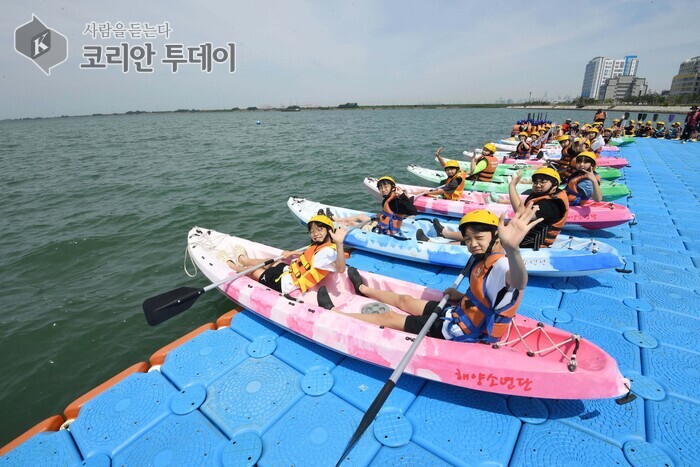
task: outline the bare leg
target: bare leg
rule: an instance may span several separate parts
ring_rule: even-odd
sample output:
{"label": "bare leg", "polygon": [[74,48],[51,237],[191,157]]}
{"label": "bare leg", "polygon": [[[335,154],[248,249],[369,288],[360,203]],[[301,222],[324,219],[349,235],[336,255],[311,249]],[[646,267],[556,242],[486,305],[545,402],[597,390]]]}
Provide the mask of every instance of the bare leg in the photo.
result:
{"label": "bare leg", "polygon": [[[389,291],[374,289],[364,284],[360,286],[360,292],[366,296],[375,300],[382,302],[400,309],[410,314],[418,316],[422,315],[427,300],[417,299],[408,295],[404,295]],[[402,321],[400,330],[403,330],[403,323]],[[366,316],[380,316],[378,315],[363,315]],[[381,314],[381,315],[385,315],[389,312]]]}
{"label": "bare leg", "polygon": [[[233,260],[227,260],[226,264],[232,269],[237,272],[241,272],[251,267],[256,265],[261,264],[268,260],[267,258],[262,259],[260,258],[250,258],[246,256],[241,255],[238,259],[239,263],[243,266],[239,266],[234,263]],[[258,280],[265,270],[272,266],[276,266],[280,262],[275,262],[275,263],[261,267],[253,271],[250,275],[252,277],[256,280]]]}
{"label": "bare leg", "polygon": [[359,215],[347,217],[334,217],[334,222],[343,226],[354,226],[360,223],[371,220],[368,216],[364,214],[359,214]]}
{"label": "bare leg", "polygon": [[463,238],[460,232],[444,229],[442,232],[442,236],[445,238],[459,242],[463,240]]}
{"label": "bare leg", "polygon": [[377,325],[401,331],[404,331],[406,316],[390,311],[383,313],[377,314],[345,313],[339,312],[344,315],[367,322],[373,323]]}

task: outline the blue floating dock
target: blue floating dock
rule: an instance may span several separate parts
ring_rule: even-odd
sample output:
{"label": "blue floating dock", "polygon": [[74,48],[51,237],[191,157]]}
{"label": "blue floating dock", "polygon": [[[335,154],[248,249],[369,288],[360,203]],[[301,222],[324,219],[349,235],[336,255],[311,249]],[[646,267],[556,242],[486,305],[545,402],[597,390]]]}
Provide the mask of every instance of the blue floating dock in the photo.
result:
{"label": "blue floating dock", "polygon": [[[632,166],[624,169],[625,181],[634,194],[625,201],[636,215],[634,225],[583,234],[612,244],[626,257],[628,274],[614,272],[570,279],[531,277],[519,313],[584,336],[615,357],[623,374],[631,380],[638,399],[621,406],[613,400],[545,400],[504,396],[449,386],[408,376],[402,377],[382,410],[342,465],[572,465],[695,466],[700,458],[700,352],[697,347],[700,328],[700,248],[696,240],[700,225],[700,145],[641,139],[621,150]],[[335,464],[362,417],[391,371],[348,358],[287,332],[247,311],[236,314],[230,326],[203,332],[169,352],[163,364],[146,373],[134,373],[84,404],[77,418],[65,429],[36,434],[0,458],[0,467],[35,465],[161,465],[319,466]],[[457,270],[392,260],[356,251],[348,262],[357,267],[441,289],[451,285]]]}

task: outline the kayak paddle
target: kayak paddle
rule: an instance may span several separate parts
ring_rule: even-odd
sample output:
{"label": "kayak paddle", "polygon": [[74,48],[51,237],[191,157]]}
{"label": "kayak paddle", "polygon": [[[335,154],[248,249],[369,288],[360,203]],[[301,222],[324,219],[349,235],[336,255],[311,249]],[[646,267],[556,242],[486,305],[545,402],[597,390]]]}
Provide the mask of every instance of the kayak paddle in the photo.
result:
{"label": "kayak paddle", "polygon": [[[285,257],[281,255],[248,268],[242,271],[203,288],[181,287],[158,295],[147,299],[143,302],[142,306],[148,325],[155,326],[189,309],[200,296],[209,291],[216,288],[221,285],[235,280],[257,269],[273,263]],[[356,228],[360,228],[373,219],[369,219],[347,229],[348,231]],[[299,252],[303,252],[307,247],[306,246],[292,251]]]}
{"label": "kayak paddle", "polygon": [[[264,266],[271,264],[283,258],[281,255],[265,261],[203,288],[183,287],[177,288],[172,290],[144,300],[142,307],[147,321],[149,325],[155,326],[189,309],[200,296],[209,291],[223,284],[237,279]],[[303,247],[293,251],[304,251],[307,247]]]}
{"label": "kayak paddle", "polygon": [[[449,294],[445,294],[415,339],[406,354],[393,372],[380,391],[361,420],[357,429],[351,438],[345,450],[336,464],[336,467],[340,465],[372,422],[389,396],[419,345],[427,334],[430,328],[444,308],[449,298]],[[456,289],[470,269],[476,258],[473,254],[466,265],[457,277],[451,287]]]}

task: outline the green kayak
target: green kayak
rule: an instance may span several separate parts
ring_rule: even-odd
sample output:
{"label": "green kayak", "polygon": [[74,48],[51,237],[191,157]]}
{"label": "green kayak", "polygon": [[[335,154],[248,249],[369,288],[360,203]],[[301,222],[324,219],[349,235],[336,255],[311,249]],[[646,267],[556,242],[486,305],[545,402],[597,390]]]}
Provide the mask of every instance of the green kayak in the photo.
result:
{"label": "green kayak", "polygon": [[[613,201],[630,195],[630,190],[623,184],[606,180],[602,180],[601,185],[601,189],[603,197],[603,201]],[[500,182],[475,182],[467,181],[465,184],[465,190],[487,192],[498,194],[508,194],[508,181]],[[429,169],[414,165],[407,166],[409,172],[422,179],[439,184],[446,178],[444,172],[439,170]],[[531,184],[518,184],[518,192],[521,193],[532,188]]]}
{"label": "green kayak", "polygon": [[609,143],[610,145],[615,146],[625,146],[630,144],[634,142],[634,137],[632,136],[624,136],[622,137],[616,138],[612,138]]}
{"label": "green kayak", "polygon": [[[626,185],[614,182],[603,180],[601,183],[601,190],[603,197],[603,201],[612,201],[629,196],[631,192]],[[477,181],[475,182],[467,182],[465,185],[465,190],[488,192],[500,194],[508,194],[508,182],[501,183],[493,182],[483,182]],[[518,192],[521,193],[532,188],[531,184],[518,184]]]}
{"label": "green kayak", "polygon": [[[532,175],[537,168],[526,164],[499,164],[495,172],[494,179],[496,181],[506,181],[507,176],[516,174],[518,170],[523,170],[523,178],[531,178]],[[610,167],[599,167],[595,170],[600,176],[602,180],[616,180],[622,176],[621,170]]]}

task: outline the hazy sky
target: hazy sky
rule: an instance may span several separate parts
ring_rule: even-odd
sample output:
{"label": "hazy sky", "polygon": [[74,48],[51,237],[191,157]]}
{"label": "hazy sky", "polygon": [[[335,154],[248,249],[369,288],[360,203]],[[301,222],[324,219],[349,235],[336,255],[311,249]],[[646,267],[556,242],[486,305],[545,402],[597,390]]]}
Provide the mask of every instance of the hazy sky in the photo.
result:
{"label": "hazy sky", "polygon": [[[467,1],[222,1],[201,2],[124,0],[110,3],[80,0],[67,2],[29,0],[4,4],[0,23],[0,118],[93,114],[145,110],[206,109],[257,106],[368,104],[457,103],[493,102],[502,98],[520,99],[580,95],[585,64],[595,56],[618,58],[633,54],[639,57],[638,76],[647,78],[650,90],[668,90],[682,60],[700,55],[700,39],[697,33],[700,4],[695,0],[553,2]],[[46,76],[34,63],[14,50],[14,29],[32,19],[32,14],[68,39],[69,59]],[[90,70],[81,69],[84,45],[114,45],[124,41],[133,47],[151,41],[156,52],[152,73],[122,72],[119,66]],[[160,61],[165,55],[165,42],[193,46],[208,42],[219,48],[235,41],[237,48],[236,72],[231,75],[225,65],[215,65],[211,73],[202,72],[197,64],[184,65],[175,75]],[[88,22],[169,24],[172,29],[170,39],[102,39],[83,34]]]}

